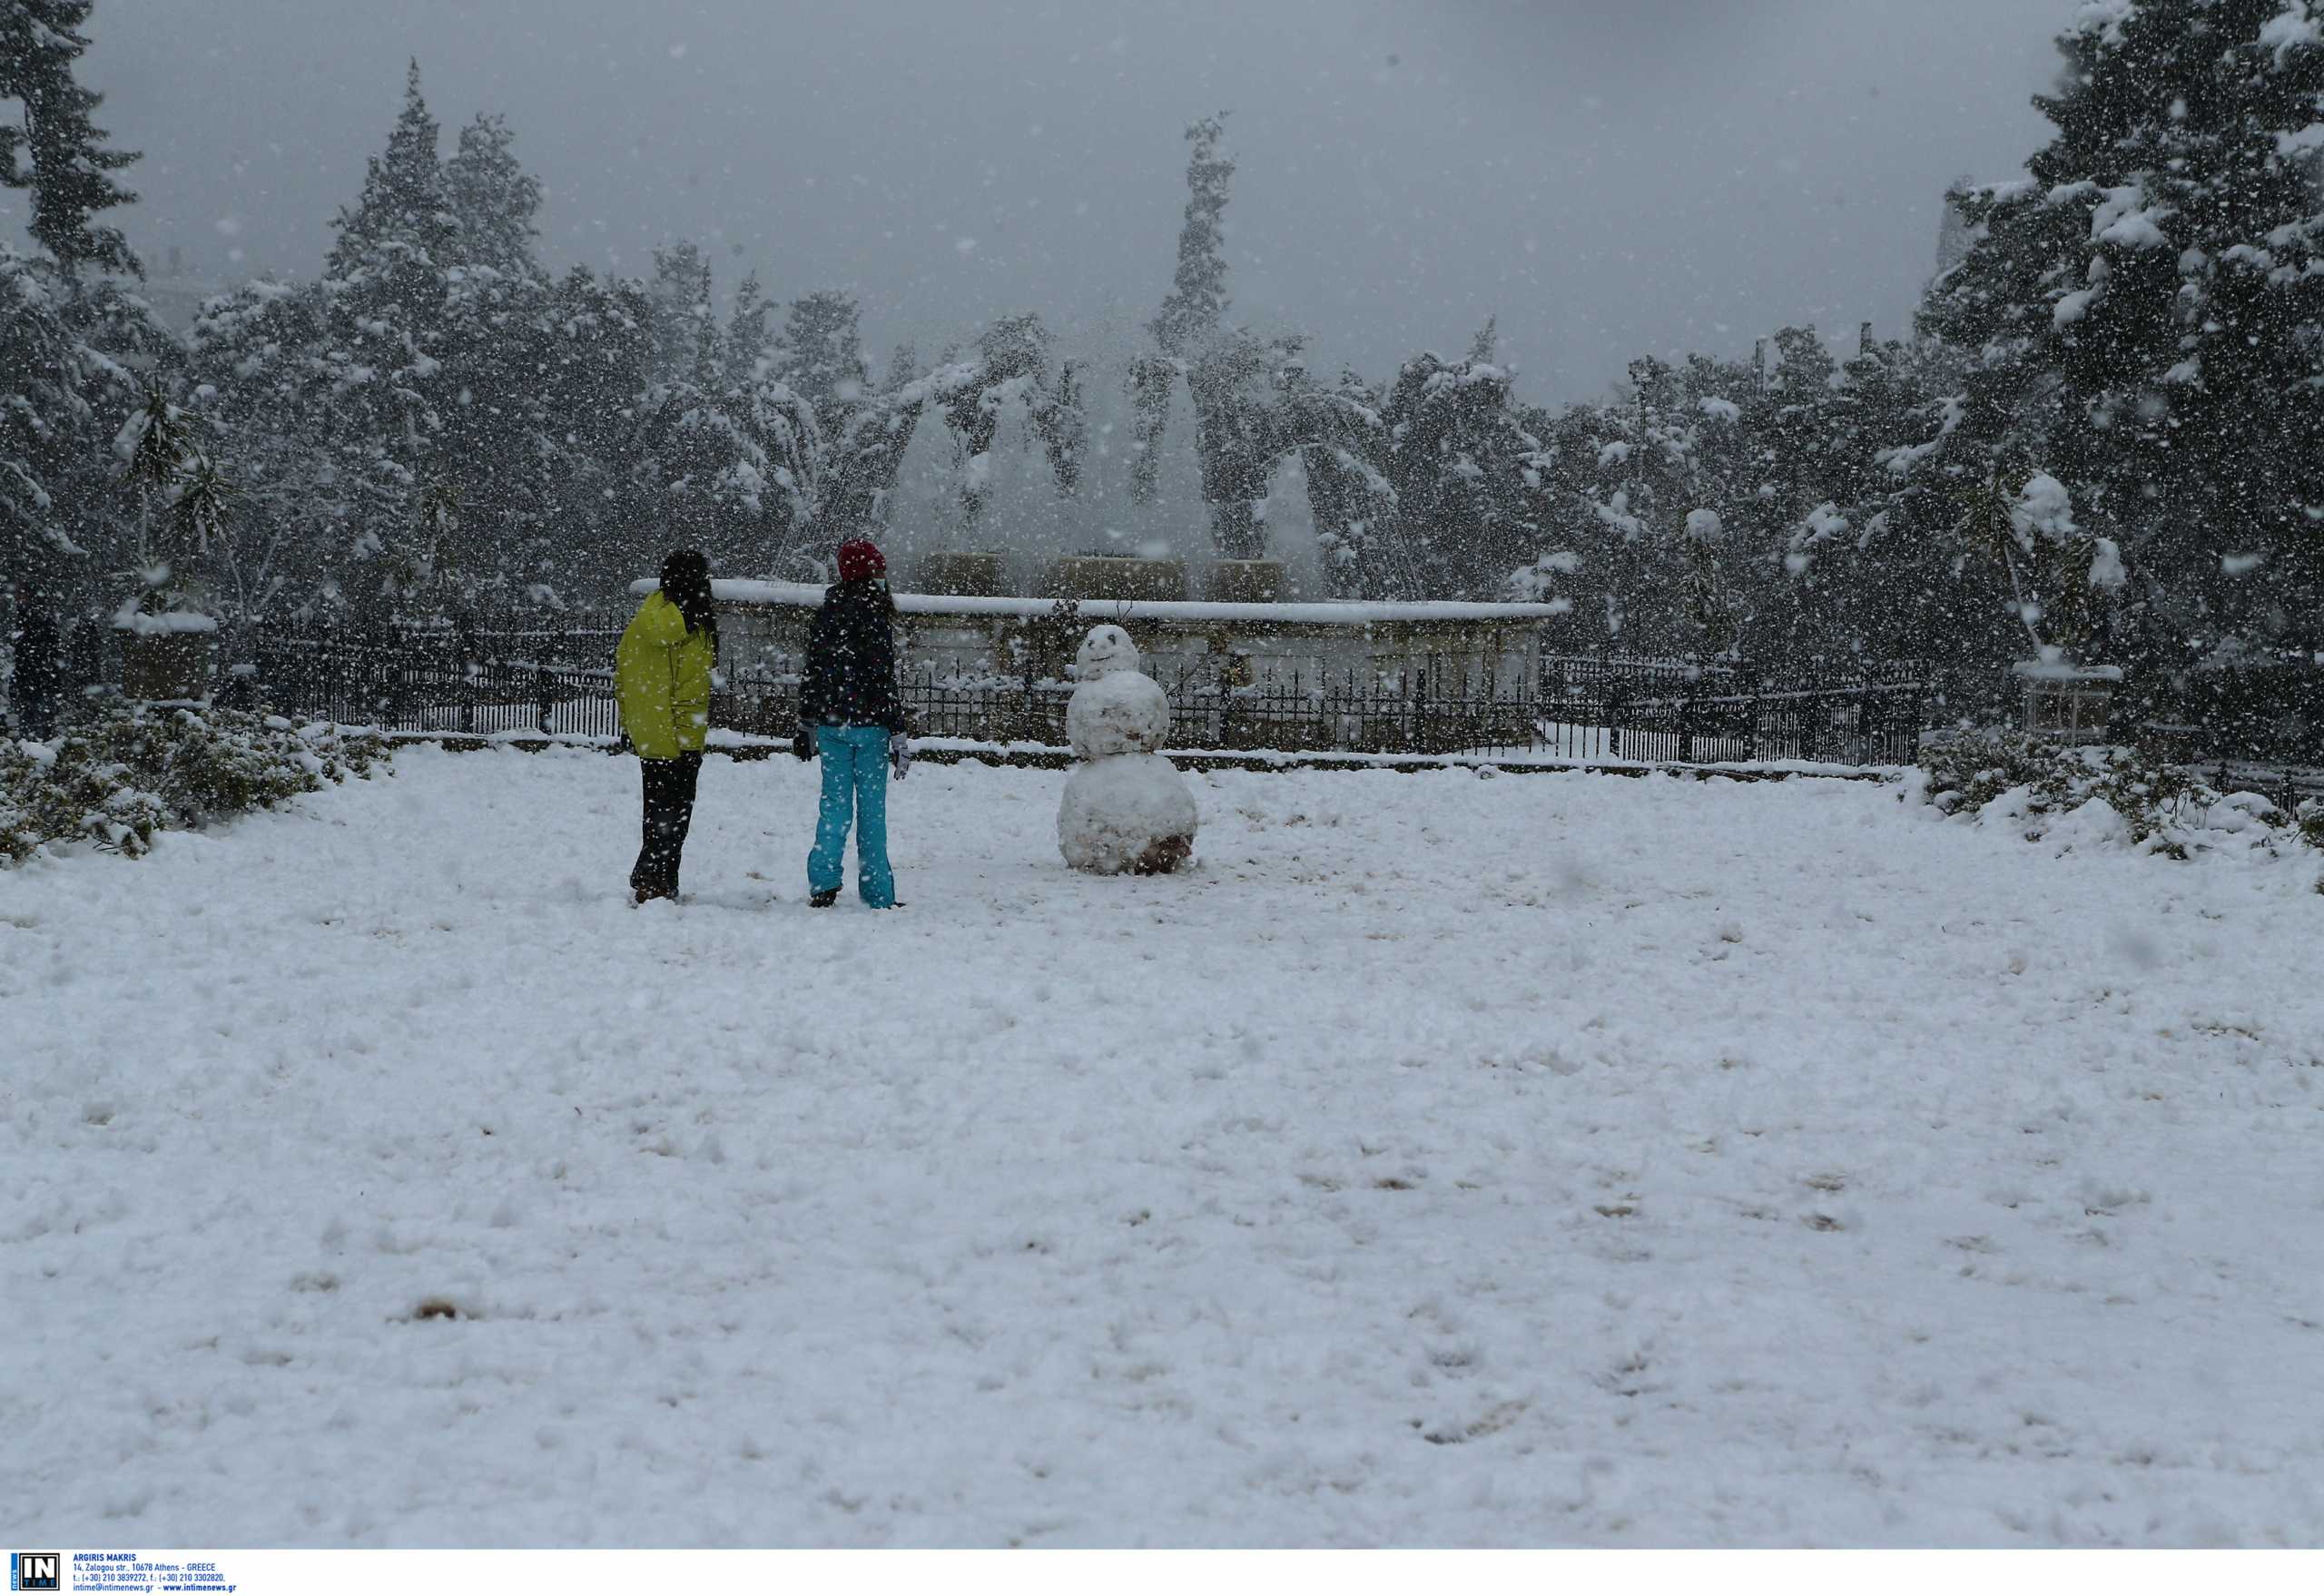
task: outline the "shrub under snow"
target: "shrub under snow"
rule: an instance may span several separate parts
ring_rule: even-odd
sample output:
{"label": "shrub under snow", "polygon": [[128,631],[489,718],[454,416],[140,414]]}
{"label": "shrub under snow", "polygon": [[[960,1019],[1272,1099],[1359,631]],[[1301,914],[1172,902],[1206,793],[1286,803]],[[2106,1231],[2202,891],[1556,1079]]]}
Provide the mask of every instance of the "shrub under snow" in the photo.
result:
{"label": "shrub under snow", "polygon": [[79,841],[138,857],[147,851],[158,831],[194,829],[284,801],[353,775],[367,776],[389,754],[381,737],[324,726],[297,727],[285,719],[231,711],[120,704],[109,706],[42,744],[0,738],[0,865],[20,863],[51,842]]}
{"label": "shrub under snow", "polygon": [[2175,858],[2230,848],[2285,851],[2305,843],[2324,848],[2324,805],[2308,802],[2290,813],[2265,795],[2247,792],[2223,793],[2188,771],[2163,764],[2133,746],[2072,747],[2021,732],[1965,734],[1932,741],[1921,752],[1911,791],[1946,814],[2011,826],[2031,841],[2093,843],[2113,842]]}

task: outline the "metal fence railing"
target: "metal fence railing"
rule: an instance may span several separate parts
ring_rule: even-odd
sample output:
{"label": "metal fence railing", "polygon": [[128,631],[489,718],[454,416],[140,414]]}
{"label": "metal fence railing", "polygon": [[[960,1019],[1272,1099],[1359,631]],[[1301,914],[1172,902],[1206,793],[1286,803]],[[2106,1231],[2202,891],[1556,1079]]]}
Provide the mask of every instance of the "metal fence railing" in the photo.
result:
{"label": "metal fence railing", "polygon": [[522,731],[609,737],[620,734],[609,660],[620,630],[527,636],[429,629],[348,631],[321,627],[269,629],[256,635],[252,677],[228,685],[222,695],[230,702],[241,698],[291,717],[376,726],[385,730],[483,734]]}
{"label": "metal fence railing", "polygon": [[[1703,672],[1689,665],[1572,669],[1551,662],[1513,671],[1508,656],[1439,653],[1372,658],[1363,668],[1258,670],[1230,656],[1152,671],[1172,705],[1172,745],[1188,750],[1514,755],[1669,763],[1794,760],[1872,764],[1910,763],[1925,723],[1925,688],[1914,678],[1892,675],[1810,689],[1766,690],[1738,672]],[[902,673],[901,693],[920,734],[1062,746],[1072,682],[953,668],[918,667]],[[796,716],[796,672],[781,661],[737,681],[713,720],[750,731],[786,735]]]}
{"label": "metal fence railing", "polygon": [[[1791,760],[1885,765],[1910,762],[1933,708],[1920,676],[1907,670],[1879,673],[1852,682],[1768,687],[1744,669],[1666,662],[1428,652],[1373,656],[1354,666],[1214,655],[1155,661],[1152,672],[1172,705],[1171,746],[1188,751],[1558,756],[1571,760],[1686,764]],[[244,653],[251,665],[221,689],[225,699],[292,716],[407,731],[476,734],[523,732],[610,738],[620,734],[611,670],[618,619],[581,617],[552,626],[402,626],[362,629],[281,625],[255,633]],[[918,735],[1062,748],[1071,682],[959,660],[907,664],[899,686]],[[714,726],[787,738],[797,720],[797,661],[764,652],[724,672],[711,707]]]}

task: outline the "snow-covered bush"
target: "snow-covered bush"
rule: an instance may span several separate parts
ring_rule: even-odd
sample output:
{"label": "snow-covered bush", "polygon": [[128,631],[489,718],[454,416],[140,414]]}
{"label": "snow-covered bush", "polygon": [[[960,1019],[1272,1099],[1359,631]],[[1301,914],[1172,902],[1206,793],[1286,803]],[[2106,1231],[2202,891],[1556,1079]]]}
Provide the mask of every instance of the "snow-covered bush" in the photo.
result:
{"label": "snow-covered bush", "polygon": [[[2309,800],[2301,803],[2295,818],[2295,823],[2302,838],[2312,847],[2324,851],[2324,801]],[[2324,882],[2319,882],[2319,891],[2324,891]]]}
{"label": "snow-covered bush", "polygon": [[2011,825],[2031,841],[2119,843],[2182,860],[2197,852],[2235,848],[2282,851],[2308,844],[2324,848],[2324,807],[2309,803],[2291,815],[2261,793],[2221,792],[2195,775],[2131,746],[2069,746],[2019,732],[1985,732],[1932,740],[1922,750],[1911,791],[1946,815]]}
{"label": "snow-covered bush", "polygon": [[0,864],[20,863],[51,842],[84,841],[135,857],[148,851],[158,831],[195,829],[343,781],[350,774],[367,777],[389,752],[379,736],[319,726],[301,729],[280,718],[216,709],[158,708],[125,704],[107,707],[43,744],[0,739]]}

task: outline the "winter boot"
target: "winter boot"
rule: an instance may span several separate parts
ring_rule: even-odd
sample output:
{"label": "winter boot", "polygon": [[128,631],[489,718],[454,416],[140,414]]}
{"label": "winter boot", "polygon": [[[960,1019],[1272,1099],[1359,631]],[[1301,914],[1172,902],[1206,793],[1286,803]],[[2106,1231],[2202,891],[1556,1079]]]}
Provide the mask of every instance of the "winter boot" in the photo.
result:
{"label": "winter boot", "polygon": [[840,894],[839,887],[812,892],[809,900],[810,906],[818,909],[829,908],[834,905]]}

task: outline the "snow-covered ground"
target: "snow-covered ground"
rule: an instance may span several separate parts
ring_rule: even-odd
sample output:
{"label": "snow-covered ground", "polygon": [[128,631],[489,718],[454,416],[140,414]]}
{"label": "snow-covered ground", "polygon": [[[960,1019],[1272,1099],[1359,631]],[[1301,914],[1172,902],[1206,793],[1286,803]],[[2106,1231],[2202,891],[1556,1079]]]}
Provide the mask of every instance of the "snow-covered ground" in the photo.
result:
{"label": "snow-covered ground", "polygon": [[812,768],[710,762],[681,905],[626,906],[636,767],[599,754],[412,752],[399,773],[128,862],[84,856],[0,875],[1,1502],[19,1535],[66,1544],[2287,1542],[2324,1541],[2324,920],[2315,863],[2056,852],[1903,807],[1893,786],[1436,773],[1198,774],[1200,868],[1177,878],[1086,880],[1057,858],[1058,773],[920,766],[892,801],[902,912],[803,907]]}

